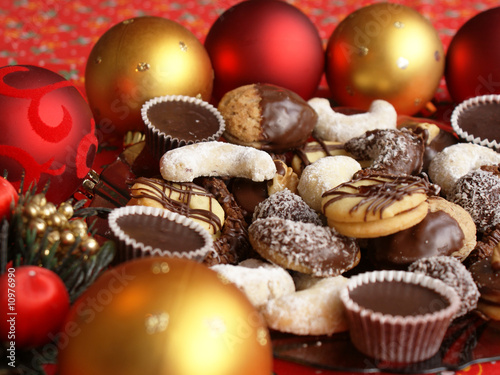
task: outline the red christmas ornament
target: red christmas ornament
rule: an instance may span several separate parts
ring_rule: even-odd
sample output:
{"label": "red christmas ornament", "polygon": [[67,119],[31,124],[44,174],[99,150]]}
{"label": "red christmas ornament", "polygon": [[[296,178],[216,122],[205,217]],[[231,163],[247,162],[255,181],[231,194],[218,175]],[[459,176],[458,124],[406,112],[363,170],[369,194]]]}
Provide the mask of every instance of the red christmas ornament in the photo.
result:
{"label": "red christmas ornament", "polygon": [[0,326],[0,340],[7,343],[14,342],[16,348],[27,348],[36,347],[47,343],[55,338],[69,310],[70,304],[69,294],[61,278],[51,270],[37,266],[22,266],[14,269],[10,268],[0,276],[0,313],[5,319]]}
{"label": "red christmas ornament", "polygon": [[19,196],[16,189],[12,185],[9,181],[2,177],[0,177],[0,222],[4,217],[9,219],[11,213],[11,209],[12,203],[16,204],[18,202]]}
{"label": "red christmas ornament", "polygon": [[28,189],[31,184],[36,184],[40,192],[50,180],[50,185],[46,195],[47,199],[57,204],[68,199],[77,189],[91,168],[97,149],[98,141],[94,133],[95,125],[90,108],[78,89],[58,74],[43,68],[32,66],[5,66],[0,69],[0,127],[0,173],[7,169],[9,182],[18,190],[24,173],[24,190]]}
{"label": "red christmas ornament", "polygon": [[237,4],[225,11],[213,24],[205,40],[205,47],[211,59],[215,74],[213,96],[218,100],[227,92],[242,85],[254,83],[270,83],[292,90],[307,100],[315,93],[322,75],[324,66],[324,52],[320,36],[315,26],[304,13],[292,5],[280,0],[249,0]]}
{"label": "red christmas ornament", "polygon": [[448,48],[446,57],[445,74],[446,84],[450,95],[455,102],[459,103],[469,98],[481,95],[500,94],[500,51],[498,47],[500,43],[500,6],[482,12],[474,16],[461,26],[452,39]]}

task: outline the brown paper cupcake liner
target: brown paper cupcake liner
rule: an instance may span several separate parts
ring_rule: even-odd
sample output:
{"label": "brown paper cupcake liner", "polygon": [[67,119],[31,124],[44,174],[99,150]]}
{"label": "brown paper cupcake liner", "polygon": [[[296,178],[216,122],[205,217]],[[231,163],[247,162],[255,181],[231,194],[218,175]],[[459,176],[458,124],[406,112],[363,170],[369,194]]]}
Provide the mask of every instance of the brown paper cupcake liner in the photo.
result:
{"label": "brown paper cupcake liner", "polygon": [[[450,121],[452,127],[455,132],[462,140],[479,145],[488,147],[500,151],[500,95],[483,95],[467,99],[454,108]],[[477,128],[467,130],[462,126],[461,121],[471,110],[493,105],[497,106],[497,109],[492,107],[490,108],[493,112],[478,114],[479,115]]]}
{"label": "brown paper cupcake liner", "polygon": [[141,206],[125,206],[113,210],[108,217],[109,226],[117,242],[117,250],[118,263],[142,257],[157,256],[187,258],[195,261],[202,262],[208,253],[214,251],[212,237],[202,226],[186,216],[155,207]]}
{"label": "brown paper cupcake liner", "polygon": [[[415,363],[431,358],[439,349],[447,329],[458,310],[460,305],[459,297],[455,291],[440,280],[421,274],[404,271],[374,271],[357,275],[350,278],[345,288],[341,291],[340,298],[344,304],[349,322],[351,340],[355,347],[364,354],[376,359],[399,364]],[[393,315],[386,311],[382,313],[362,306],[353,300],[352,295],[357,288],[364,288],[375,283],[384,283],[384,294],[397,301],[401,294],[396,292],[392,293],[390,288],[401,288],[403,284],[413,284],[430,290],[438,294],[439,298],[432,300],[433,308],[419,311],[414,315]],[[385,301],[382,296],[379,302]]]}
{"label": "brown paper cupcake liner", "polygon": [[[209,103],[200,99],[194,97],[179,95],[167,95],[153,98],[144,103],[141,109],[141,114],[145,127],[145,134],[146,144],[152,154],[159,159],[163,154],[169,150],[189,144],[210,141],[215,141],[220,138],[225,130],[225,123],[224,119],[218,110]],[[213,131],[208,130],[208,134],[193,140],[195,132],[193,129],[186,128],[186,137],[175,136],[171,134],[166,130],[159,129],[149,118],[148,111],[154,106],[165,102],[175,102],[192,105],[193,109],[198,108],[206,114],[213,116],[213,120],[218,124],[214,127]]]}

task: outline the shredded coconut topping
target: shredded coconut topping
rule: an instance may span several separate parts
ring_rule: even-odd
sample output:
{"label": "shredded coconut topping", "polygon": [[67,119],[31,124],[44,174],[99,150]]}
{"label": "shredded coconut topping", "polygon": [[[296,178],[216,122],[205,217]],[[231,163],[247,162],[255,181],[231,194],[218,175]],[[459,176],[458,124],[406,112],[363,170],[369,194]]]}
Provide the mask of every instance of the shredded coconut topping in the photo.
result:
{"label": "shredded coconut topping", "polygon": [[272,195],[265,200],[259,203],[255,208],[253,216],[253,220],[269,217],[277,217],[305,223],[312,223],[318,225],[322,225],[321,219],[317,213],[307,205],[307,204],[299,195],[292,193],[289,189],[285,189]]}
{"label": "shredded coconut topping", "polygon": [[314,276],[335,276],[354,266],[358,260],[359,247],[355,240],[338,234],[333,228],[319,226],[311,223],[303,223],[275,217],[271,217],[263,219],[258,219],[249,226],[249,235],[252,242],[265,246],[270,254],[275,253],[286,258],[288,264],[301,264],[311,268]]}
{"label": "shredded coconut topping", "polygon": [[496,174],[490,171],[481,169],[477,169],[468,173],[459,179],[450,193],[448,199],[464,208],[472,217],[477,227],[478,231],[482,232],[500,223],[500,177]]}

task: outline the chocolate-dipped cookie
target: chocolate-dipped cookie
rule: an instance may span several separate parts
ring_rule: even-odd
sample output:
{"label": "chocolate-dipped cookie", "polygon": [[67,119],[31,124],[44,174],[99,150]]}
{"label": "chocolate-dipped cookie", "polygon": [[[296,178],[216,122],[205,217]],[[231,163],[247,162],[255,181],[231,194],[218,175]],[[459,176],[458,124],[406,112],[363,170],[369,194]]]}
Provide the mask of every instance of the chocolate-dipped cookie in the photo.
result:
{"label": "chocolate-dipped cookie", "polygon": [[317,121],[317,114],[309,104],[297,94],[287,89],[275,85],[265,84],[251,84],[239,87],[226,93],[218,104],[218,108],[226,123],[226,129],[223,136],[229,142],[279,153],[298,147],[307,141],[312,132]]}

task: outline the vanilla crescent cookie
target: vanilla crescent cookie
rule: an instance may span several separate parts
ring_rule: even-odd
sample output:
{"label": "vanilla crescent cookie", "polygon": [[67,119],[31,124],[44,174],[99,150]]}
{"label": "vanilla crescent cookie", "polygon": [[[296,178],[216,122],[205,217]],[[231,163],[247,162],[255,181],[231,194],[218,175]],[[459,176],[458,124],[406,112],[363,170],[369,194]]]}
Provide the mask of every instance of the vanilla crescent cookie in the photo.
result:
{"label": "vanilla crescent cookie", "polygon": [[360,259],[360,248],[355,240],[338,234],[334,229],[310,223],[298,222],[277,217],[268,217],[256,220],[248,227],[249,239],[252,247],[265,259],[284,268],[321,277],[336,276],[356,266]]}
{"label": "vanilla crescent cookie", "polygon": [[266,322],[269,328],[283,332],[299,335],[328,335],[349,330],[344,308],[339,296],[348,279],[340,275],[338,276],[320,279],[311,286],[307,288],[270,300],[260,311]]}
{"label": "vanilla crescent cookie", "polygon": [[321,199],[323,193],[351,179],[355,173],[361,170],[361,165],[356,160],[348,156],[339,155],[324,157],[305,167],[299,179],[297,190],[302,199],[313,209],[318,212],[321,212]]}
{"label": "vanilla crescent cookie", "polygon": [[328,221],[328,225],[334,228],[340,233],[346,236],[358,238],[371,238],[389,235],[414,226],[424,219],[428,211],[427,199],[429,195],[435,195],[439,192],[439,188],[429,183],[426,179],[414,176],[367,173],[360,173],[359,176],[324,193],[322,200],[322,209]]}
{"label": "vanilla crescent cookie", "polygon": [[220,276],[236,285],[247,297],[254,307],[260,308],[266,304],[271,300],[295,292],[295,285],[291,275],[286,270],[279,266],[256,259],[248,259],[241,262],[237,265],[223,264],[215,265],[210,268],[218,273]]}
{"label": "vanilla crescent cookie", "polygon": [[451,193],[455,185],[459,179],[468,173],[479,168],[484,165],[500,164],[500,153],[497,152],[487,147],[469,143],[459,143],[447,147],[434,156],[429,166],[428,172],[430,180],[441,187],[443,195],[446,197]]}
{"label": "vanilla crescent cookie", "polygon": [[160,171],[163,178],[168,181],[179,182],[191,182],[198,177],[237,177],[248,178],[258,182],[272,179],[276,173],[276,166],[271,156],[267,152],[255,149],[256,148],[216,141],[195,143],[167,151],[160,159]]}
{"label": "vanilla crescent cookie", "polygon": [[370,130],[381,129],[393,129],[397,127],[397,113],[392,104],[384,100],[374,100],[371,104],[368,111],[363,113],[348,115],[336,112],[332,109],[329,100],[322,98],[311,98],[308,102],[318,115],[318,120],[313,132],[316,137],[326,141],[330,141],[345,142],[352,138],[359,136]]}

